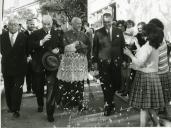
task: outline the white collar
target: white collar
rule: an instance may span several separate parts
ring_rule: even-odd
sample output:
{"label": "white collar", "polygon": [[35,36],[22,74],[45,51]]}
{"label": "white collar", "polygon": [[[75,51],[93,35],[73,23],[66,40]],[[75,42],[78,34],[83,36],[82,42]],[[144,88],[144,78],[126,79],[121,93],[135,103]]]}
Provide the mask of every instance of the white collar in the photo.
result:
{"label": "white collar", "polygon": [[12,33],[9,32],[9,33],[10,38],[13,34],[14,35],[15,38],[18,34],[18,30],[16,33],[12,34]]}

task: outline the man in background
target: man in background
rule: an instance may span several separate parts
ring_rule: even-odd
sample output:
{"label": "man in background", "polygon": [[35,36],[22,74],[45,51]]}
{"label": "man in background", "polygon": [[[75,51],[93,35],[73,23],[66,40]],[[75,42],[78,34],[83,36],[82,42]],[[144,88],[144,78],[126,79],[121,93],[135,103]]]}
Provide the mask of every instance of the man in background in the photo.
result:
{"label": "man in background", "polygon": [[[35,93],[35,87],[33,85],[33,76],[32,65],[31,67],[32,61],[31,54],[28,54],[27,59],[27,69],[26,80],[27,92],[25,93],[31,93],[31,92],[33,89],[33,93]],[[32,19],[27,19],[26,23],[27,27],[27,29],[24,33],[28,36],[29,39],[30,37],[30,35],[34,32],[32,31],[36,30],[35,23],[36,23],[36,19],[30,18]]]}

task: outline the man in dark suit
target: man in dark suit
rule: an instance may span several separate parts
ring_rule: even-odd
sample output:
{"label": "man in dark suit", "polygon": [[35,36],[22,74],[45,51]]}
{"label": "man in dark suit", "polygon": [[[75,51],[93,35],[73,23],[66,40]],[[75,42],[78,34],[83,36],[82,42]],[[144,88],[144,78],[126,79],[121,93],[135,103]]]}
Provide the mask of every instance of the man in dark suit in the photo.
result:
{"label": "man in dark suit", "polygon": [[13,112],[13,116],[17,118],[18,117],[20,116],[19,112],[21,103],[23,88],[24,81],[24,77],[26,73],[27,65],[27,55],[26,57],[27,51],[27,36],[23,33],[18,32],[18,22],[17,18],[11,18],[8,23],[8,25],[9,31],[5,32],[1,35],[1,50],[2,58],[1,62],[2,66],[2,75],[3,73],[5,92],[7,105],[9,109],[9,112]]}
{"label": "man in dark suit", "polygon": [[48,120],[49,122],[53,122],[54,120],[53,116],[55,105],[55,96],[60,92],[57,92],[58,88],[57,90],[58,85],[55,84],[57,84],[56,73],[57,75],[57,70],[53,71],[45,71],[45,70],[42,63],[42,56],[48,51],[52,52],[54,54],[58,54],[62,52],[63,51],[62,34],[60,31],[56,31],[52,29],[52,20],[51,16],[47,15],[44,15],[42,19],[42,22],[43,28],[40,29],[35,31],[31,34],[29,44],[30,42],[30,46],[32,53],[32,66],[34,73],[34,78],[36,82],[33,86],[36,86],[36,93],[38,104],[38,112],[42,112],[43,110],[43,102],[44,86],[45,74],[46,76],[47,91],[46,106]]}
{"label": "man in dark suit", "polygon": [[117,29],[119,28],[112,27],[112,17],[110,13],[106,13],[103,15],[103,19],[104,27],[101,28],[95,32],[95,35],[93,43],[93,51],[94,61],[98,63],[99,74],[100,76],[100,81],[102,82],[101,86],[103,91],[104,97],[105,106],[104,107],[104,115],[107,116],[111,114],[112,109],[114,109],[114,103],[113,99],[115,94],[115,91],[119,89],[121,85],[121,64],[123,60],[123,56],[124,38],[121,30]]}
{"label": "man in dark suit", "polygon": [[[33,81],[32,82],[33,77],[33,73],[31,63],[32,63],[32,59],[30,54],[28,54],[27,61],[27,69],[26,80],[27,92],[25,93],[31,93],[31,91],[32,89],[34,94],[35,93],[35,89],[32,85]],[[27,29],[24,33],[28,36],[29,39],[31,34],[31,32],[32,34],[35,29],[35,25],[36,19],[34,19],[30,18],[32,19],[27,19],[26,23],[27,25]]]}

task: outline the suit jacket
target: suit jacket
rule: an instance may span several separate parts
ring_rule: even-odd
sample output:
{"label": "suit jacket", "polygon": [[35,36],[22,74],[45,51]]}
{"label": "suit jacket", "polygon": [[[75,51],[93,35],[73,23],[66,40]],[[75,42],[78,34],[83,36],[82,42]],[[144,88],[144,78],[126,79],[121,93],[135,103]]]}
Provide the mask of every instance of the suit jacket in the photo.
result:
{"label": "suit jacket", "polygon": [[33,71],[38,72],[42,72],[44,69],[42,62],[42,56],[43,56],[45,52],[50,51],[55,48],[59,48],[61,54],[63,51],[63,42],[62,37],[63,39],[63,35],[62,31],[57,31],[52,29],[50,32],[51,36],[51,39],[49,41],[45,42],[43,46],[40,46],[40,40],[42,40],[46,34],[46,32],[42,29],[41,29],[34,31],[30,36],[28,44],[29,42],[29,50],[31,53],[32,61],[32,65]]}
{"label": "suit jacket", "polygon": [[112,39],[111,41],[104,27],[103,27],[99,29],[95,32],[95,34],[93,42],[93,51],[94,61],[98,62],[101,58],[103,60],[109,59],[116,60],[116,58],[119,65],[123,60],[123,49],[125,42],[123,34],[121,30],[117,28],[113,27],[112,30]]}
{"label": "suit jacket", "polygon": [[15,43],[12,47],[11,44],[9,36],[9,32],[4,32],[1,36],[1,50],[2,58],[1,62],[2,70],[3,75],[12,76],[24,76],[26,73],[27,59],[26,54],[27,56],[27,38],[25,34],[21,32],[19,32],[15,41]]}

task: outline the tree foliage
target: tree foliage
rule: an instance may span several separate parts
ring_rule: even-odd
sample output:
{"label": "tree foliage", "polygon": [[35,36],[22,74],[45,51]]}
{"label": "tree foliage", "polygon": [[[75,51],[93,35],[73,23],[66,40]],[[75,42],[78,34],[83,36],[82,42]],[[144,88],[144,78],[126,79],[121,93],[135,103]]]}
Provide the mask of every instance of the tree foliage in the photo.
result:
{"label": "tree foliage", "polygon": [[35,17],[35,15],[32,11],[32,10],[24,8],[25,9],[22,9],[17,11],[19,18],[23,19],[27,19],[30,18]]}
{"label": "tree foliage", "polygon": [[86,19],[87,15],[87,0],[46,0],[46,2],[42,4],[41,10],[43,11],[41,12],[53,12],[57,11],[60,12],[60,11],[64,12],[67,17],[68,17],[68,18],[70,22],[72,18],[76,16],[82,18],[84,20]]}

